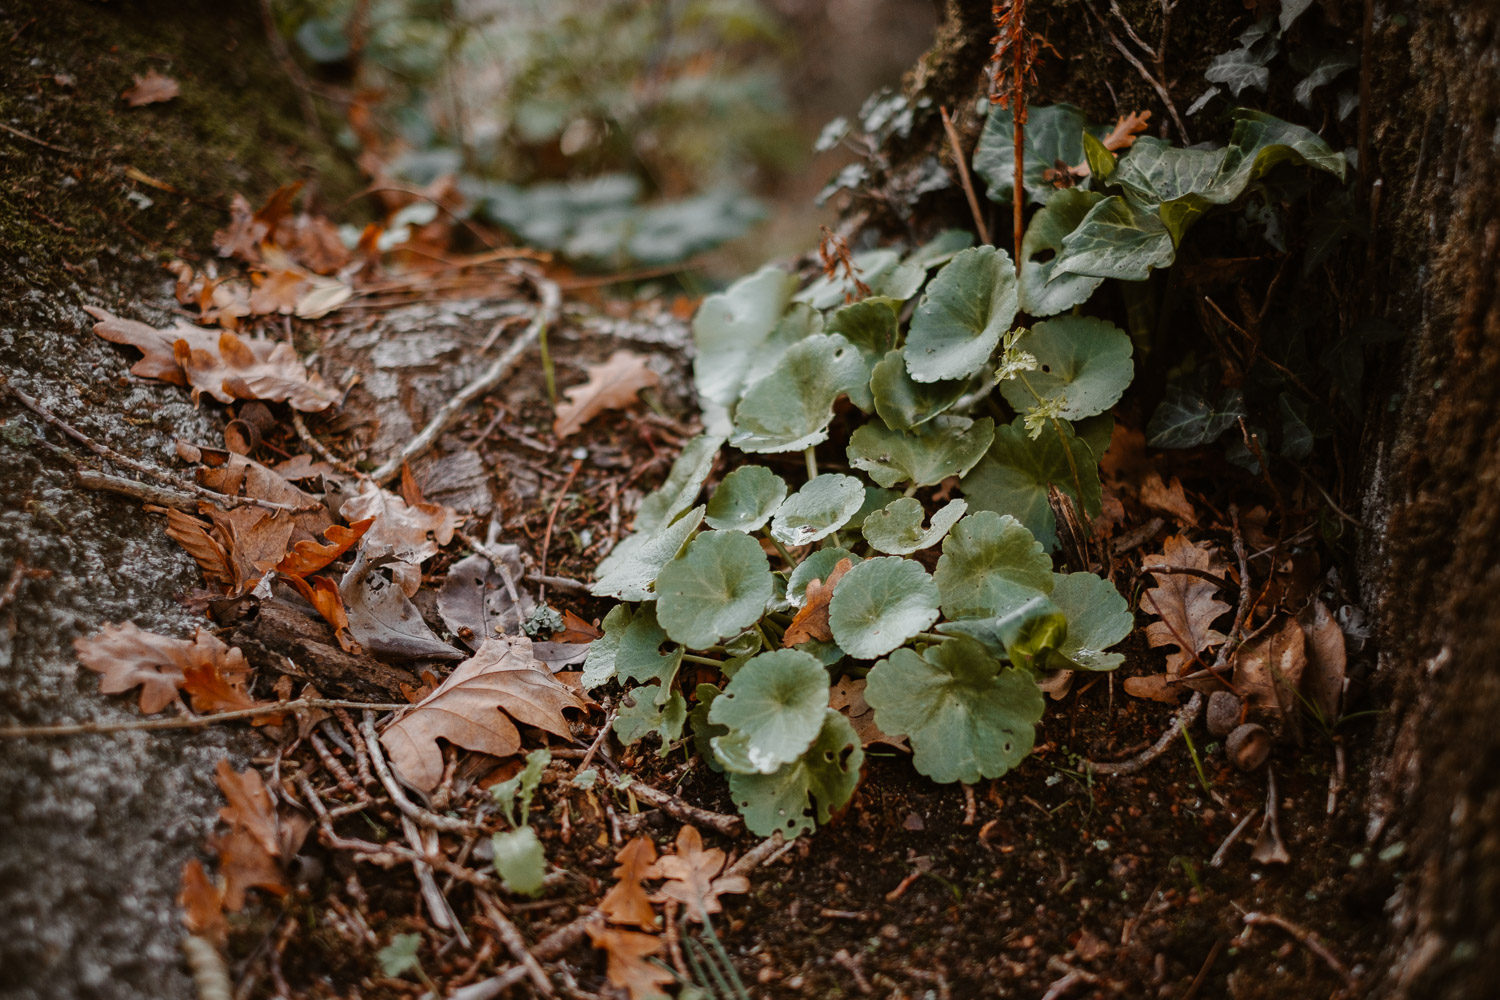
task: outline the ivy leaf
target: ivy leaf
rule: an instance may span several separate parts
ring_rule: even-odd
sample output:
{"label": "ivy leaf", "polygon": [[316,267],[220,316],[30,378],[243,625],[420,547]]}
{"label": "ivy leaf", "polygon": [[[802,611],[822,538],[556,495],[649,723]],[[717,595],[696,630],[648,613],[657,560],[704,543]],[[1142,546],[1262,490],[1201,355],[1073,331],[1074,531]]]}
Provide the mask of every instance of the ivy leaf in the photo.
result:
{"label": "ivy leaf", "polygon": [[714,701],[708,716],[712,723],[728,727],[729,733],[711,740],[718,760],[729,772],[771,774],[801,756],[819,734],[828,702],[829,682],[827,671],[813,656],[799,650],[779,650],[758,655],[745,664]]}
{"label": "ivy leaf", "polygon": [[[1045,176],[1047,170],[1055,169],[1057,161],[1072,165],[1085,161],[1082,137],[1087,122],[1082,111],[1070,105],[1060,104],[1049,106],[1034,106],[1028,109],[1028,120],[1023,127],[1025,144],[1023,154],[1023,187],[1030,201],[1047,205],[1058,191]],[[990,201],[1010,203],[1013,199],[1014,177],[1013,117],[1010,109],[994,108],[990,112],[973,157],[973,169],[985,180]]]}
{"label": "ivy leaf", "polygon": [[909,376],[904,351],[890,351],[872,370],[870,387],[876,412],[888,427],[905,430],[914,428],[934,418],[957,402],[968,387],[969,379],[957,379],[918,383]]}
{"label": "ivy leaf", "polygon": [[497,833],[492,838],[493,864],[507,891],[520,895],[537,896],[543,888],[546,871],[545,851],[534,830],[529,825],[518,829]]}
{"label": "ivy leaf", "polygon": [[787,597],[793,607],[802,608],[806,599],[805,591],[808,584],[814,580],[827,580],[834,569],[843,559],[849,559],[853,565],[863,561],[861,557],[839,547],[830,547],[815,551],[800,563],[792,572],[787,582]]}
{"label": "ivy leaf", "polygon": [[744,466],[729,473],[714,492],[706,508],[706,523],[716,530],[730,530],[748,533],[757,531],[769,521],[787,495],[787,484],[770,469],[760,466]]}
{"label": "ivy leaf", "polygon": [[682,554],[661,569],[656,582],[658,620],[668,636],[690,648],[703,649],[742,632],[758,621],[772,595],[772,581],[768,560],[757,540],[739,532],[710,531],[698,535]]}
{"label": "ivy leaf", "polygon": [[985,364],[1016,315],[1018,292],[1014,267],[1006,252],[987,245],[960,252],[936,274],[912,316],[906,349],[908,370],[914,381],[925,382],[963,378],[975,373]]}
{"label": "ivy leaf", "polygon": [[820,729],[811,746],[801,756],[770,774],[746,774],[730,772],[729,779],[730,791],[750,831],[758,836],[769,836],[778,830],[786,838],[794,838],[828,821],[832,813],[848,801],[857,786],[864,757],[859,738],[848,721],[840,712],[825,708]]}
{"label": "ivy leaf", "polygon": [[1041,395],[1041,402],[1056,403],[1056,414],[1071,421],[1102,413],[1115,404],[1133,379],[1132,345],[1129,335],[1106,320],[1083,316],[1064,316],[1038,323],[1017,340],[1016,348],[1034,355],[1038,367],[1025,375],[1025,382],[1018,378],[999,383],[1006,402],[1021,413],[1039,404],[1032,391]]}
{"label": "ivy leaf", "polygon": [[769,265],[754,274],[738,280],[725,291],[705,298],[692,323],[697,353],[694,362],[694,379],[700,396],[705,402],[705,422],[710,428],[728,432],[727,411],[739,396],[749,364],[772,332],[788,305],[797,283],[796,278]]}
{"label": "ivy leaf", "polygon": [[666,689],[654,683],[637,687],[628,692],[633,704],[622,706],[616,717],[613,728],[616,735],[624,745],[632,745],[650,733],[658,733],[661,743],[657,756],[667,757],[673,743],[681,738],[688,715],[686,702],[680,692]]}
{"label": "ivy leaf", "polygon": [[1342,182],[1347,179],[1348,163],[1343,154],[1335,151],[1315,132],[1261,112],[1242,108],[1235,111],[1235,125],[1215,192],[1221,203],[1233,202],[1248,184],[1263,177],[1276,165],[1285,162],[1307,166],[1334,175]]}
{"label": "ivy leaf", "polygon": [[[1104,182],[1110,179],[1116,167],[1116,155],[1109,146],[1089,132],[1085,132],[1082,137],[1082,142],[1089,173],[1096,185]],[[1063,191],[1080,190],[1076,188],[1068,188]],[[1054,201],[1058,195],[1053,195]]]}
{"label": "ivy leaf", "polygon": [[882,731],[906,733],[912,747],[915,769],[941,783],[960,781],[968,783],[1000,776],[1019,764],[1033,748],[1036,724],[1044,710],[1043,695],[1028,671],[1004,667],[976,641],[958,636],[928,649],[921,655],[904,648],[876,664],[869,672],[865,698],[875,711],[875,722]]}
{"label": "ivy leaf", "polygon": [[1041,546],[1015,517],[982,510],[960,520],[945,539],[934,576],[940,595],[943,614],[950,619],[973,617],[985,618],[1000,617],[1036,595],[1049,593],[1053,585],[1051,561]]}
{"label": "ivy leaf", "polygon": [[699,505],[668,525],[648,534],[639,532],[621,541],[596,570],[599,577],[590,589],[595,596],[611,596],[628,601],[655,600],[654,585],[660,570],[675,557],[702,522],[705,508]]}
{"label": "ivy leaf", "polygon": [[[1022,417],[998,429],[989,451],[962,480],[962,490],[975,509],[1009,515],[1017,519],[1049,552],[1056,548],[1056,523],[1047,488],[1053,486],[1082,504],[1086,513],[1092,516],[1100,512],[1101,492],[1096,454],[1064,422],[1061,436],[1050,426],[1034,441],[1024,429]],[[1077,468],[1079,483],[1075,484],[1073,469]]]}
{"label": "ivy leaf", "polygon": [[932,578],[916,561],[892,556],[870,558],[848,571],[840,582],[829,605],[829,624],[836,643],[850,655],[862,659],[873,659],[888,653],[931,626],[938,618],[939,588]]}
{"label": "ivy leaf", "polygon": [[654,604],[644,604],[633,612],[627,605],[621,604],[611,609],[602,622],[604,635],[589,644],[581,684],[586,689],[598,688],[612,679],[629,680],[644,683],[654,679],[668,686],[682,662],[683,651],[679,648],[663,655],[659,649],[669,638],[658,624]]}
{"label": "ivy leaf", "polygon": [[[870,290],[870,296],[888,298],[902,302],[914,295],[926,277],[925,268],[919,265],[902,263],[899,252],[886,248],[853,254],[851,259],[856,275]],[[844,304],[860,294],[853,281],[846,276],[840,267],[839,273],[833,277],[823,276],[814,281],[795,296],[796,301],[806,303],[819,310],[827,310]]]}
{"label": "ivy leaf", "polygon": [[869,369],[861,353],[842,336],[818,334],[794,344],[785,352],[771,372],[747,388],[734,413],[734,432],[729,442],[741,450],[754,453],[771,453],[800,450],[826,440],[835,400],[842,394],[862,393],[868,398]]}
{"label": "ivy leaf", "polygon": [[986,417],[977,420],[955,416],[940,416],[910,432],[888,429],[882,423],[873,421],[858,428],[851,436],[846,453],[851,466],[865,472],[882,487],[891,487],[902,482],[911,482],[919,487],[938,484],[948,477],[964,475],[981,459],[992,442],[995,431],[993,419]]}
{"label": "ivy leaf", "polygon": [[637,512],[634,527],[636,533],[653,533],[673,522],[681,514],[693,506],[712,468],[719,449],[724,439],[719,436],[704,434],[689,441],[675,460],[663,484],[642,499]]}
{"label": "ivy leaf", "polygon": [[930,528],[922,529],[925,512],[920,502],[914,498],[901,498],[867,517],[862,529],[865,539],[878,551],[895,555],[906,555],[937,544],[966,511],[969,504],[962,500],[952,500],[932,516]]}
{"label": "ivy leaf", "polygon": [[1073,188],[1057,192],[1043,209],[1036,213],[1029,225],[1022,243],[1019,283],[1019,304],[1021,311],[1036,317],[1047,317],[1065,311],[1086,301],[1104,278],[1056,271],[1057,257],[1062,251],[1064,239],[1080,226],[1090,209],[1104,197],[1096,192]]}
{"label": "ivy leaf", "polygon": [[1121,159],[1111,181],[1121,186],[1141,205],[1150,206],[1174,200],[1190,194],[1201,194],[1213,188],[1225,158],[1226,149],[1188,149],[1176,147],[1161,139],[1149,136],[1140,136],[1128,154]]}
{"label": "ivy leaf", "polygon": [[1168,387],[1166,396],[1153,415],[1146,428],[1147,444],[1157,448],[1188,448],[1212,442],[1246,415],[1242,396],[1237,389],[1228,391],[1217,406],[1186,386],[1178,384]]}
{"label": "ivy leaf", "polygon": [[787,546],[800,546],[820,540],[842,527],[862,508],[865,497],[864,487],[857,478],[839,474],[822,474],[811,480],[784,502],[772,519],[771,535]]}
{"label": "ivy leaf", "polygon": [[1120,196],[1111,196],[1095,204],[1077,228],[1063,239],[1063,249],[1053,261],[1053,276],[1069,273],[1101,278],[1113,278],[1129,281],[1144,281],[1152,269],[1169,266],[1175,258],[1175,247],[1166,226],[1157,215],[1140,208]]}
{"label": "ivy leaf", "polygon": [[1067,637],[1057,646],[1056,653],[1065,663],[1051,665],[1093,671],[1113,670],[1124,662],[1124,654],[1103,652],[1130,634],[1134,621],[1127,602],[1112,583],[1091,573],[1077,572],[1069,574],[1056,574],[1050,598],[1067,619]]}

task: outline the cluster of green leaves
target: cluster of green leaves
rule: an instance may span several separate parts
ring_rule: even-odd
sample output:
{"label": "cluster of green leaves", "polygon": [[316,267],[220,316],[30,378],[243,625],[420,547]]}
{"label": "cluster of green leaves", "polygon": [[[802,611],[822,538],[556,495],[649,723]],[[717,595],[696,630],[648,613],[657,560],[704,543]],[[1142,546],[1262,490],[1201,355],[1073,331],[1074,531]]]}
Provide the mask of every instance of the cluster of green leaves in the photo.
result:
{"label": "cluster of green leaves", "polygon": [[491,844],[494,867],[508,890],[518,894],[535,896],[542,890],[546,871],[545,849],[529,823],[529,813],[534,794],[551,759],[548,749],[542,748],[528,754],[525,764],[517,774],[491,788],[491,795],[512,828],[493,835]]}

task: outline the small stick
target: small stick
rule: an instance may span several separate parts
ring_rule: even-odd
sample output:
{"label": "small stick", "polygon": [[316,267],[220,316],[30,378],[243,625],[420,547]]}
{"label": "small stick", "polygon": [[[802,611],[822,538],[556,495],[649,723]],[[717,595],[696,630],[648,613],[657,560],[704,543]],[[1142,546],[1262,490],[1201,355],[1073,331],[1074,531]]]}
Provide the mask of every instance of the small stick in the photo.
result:
{"label": "small stick", "polygon": [[[588,924],[595,923],[599,919],[594,911],[587,911],[573,921],[559,928],[540,941],[531,951],[536,958],[545,961],[555,960],[584,938]],[[495,977],[457,990],[451,995],[450,1000],[493,1000],[526,977],[528,973],[524,967],[518,965]]]}
{"label": "small stick", "polygon": [[982,244],[989,245],[991,241],[989,233],[981,212],[960,140],[946,107],[940,106],[940,112],[946,133],[952,148],[962,187],[964,191]]}
{"label": "small stick", "polygon": [[88,155],[79,151],[56,145],[41,139],[8,125],[0,123],[0,129],[12,135],[58,153],[89,159]]}
{"label": "small stick", "polygon": [[1142,565],[1142,571],[1160,575],[1189,575],[1200,578],[1220,586],[1228,585],[1228,580],[1224,577],[1216,575],[1205,570],[1189,567],[1182,567],[1166,565]]}
{"label": "small stick", "polygon": [[361,702],[315,698],[300,698],[292,701],[262,704],[251,708],[199,716],[185,719],[154,719],[117,723],[84,723],[43,726],[16,726],[0,728],[0,739],[22,739],[135,731],[167,730],[200,728],[214,724],[309,708],[350,708],[377,711],[394,711],[410,707],[406,705]]}
{"label": "small stick", "polygon": [[338,457],[331,450],[312,434],[300,412],[293,409],[292,414],[293,425],[300,440],[317,455],[340,471],[348,475],[359,475],[358,469],[351,463]]}
{"label": "small stick", "polygon": [[[539,559],[539,573],[545,574],[547,559],[551,540],[557,516],[565,499],[583,464],[583,459],[574,459],[569,472],[559,491],[557,498],[550,512],[542,541]],[[541,584],[539,594],[539,601],[545,604],[546,586]]]}
{"label": "small stick", "polygon": [[1195,723],[1203,708],[1205,699],[1201,692],[1195,692],[1187,704],[1182,708],[1157,741],[1149,748],[1138,756],[1119,762],[1087,762],[1088,769],[1096,774],[1126,776],[1136,774],[1166,751],[1185,727]]}
{"label": "small stick", "polygon": [[679,798],[638,781],[634,781],[627,786],[626,790],[640,800],[685,822],[706,826],[725,836],[735,836],[743,830],[743,822],[740,817],[717,813],[685,802]]}
{"label": "small stick", "polygon": [[482,891],[476,894],[484,910],[488,920],[494,928],[501,942],[520,964],[538,991],[548,997],[555,995],[553,987],[540,964],[528,948],[520,931],[504,913],[492,894]]}
{"label": "small stick", "polygon": [[392,773],[381,749],[379,739],[374,729],[374,711],[365,711],[360,729],[370,756],[370,760],[379,779],[399,811],[416,822],[436,830],[469,834],[474,832],[473,826],[465,821],[442,816],[420,807],[410,801],[406,796]]}
{"label": "small stick", "polygon": [[580,773],[588,769],[591,762],[608,736],[612,725],[619,711],[618,706],[610,710],[607,717],[577,767],[577,771]]}
{"label": "small stick", "polygon": [[524,577],[527,581],[550,587],[561,592],[585,596],[590,596],[592,592],[587,584],[569,578],[539,573],[527,573]]}
{"label": "small stick", "polygon": [[1214,853],[1209,862],[1212,867],[1221,867],[1228,850],[1237,840],[1240,836],[1260,813],[1260,807],[1256,807],[1249,812],[1234,828]]}
{"label": "small stick", "polygon": [[1274,926],[1286,932],[1320,959],[1347,984],[1352,985],[1356,979],[1350,972],[1323,943],[1317,934],[1281,916],[1269,913],[1252,912],[1244,915],[1243,920],[1247,926]]}
{"label": "small stick", "polygon": [[0,594],[0,610],[4,609],[14,602],[24,581],[26,573],[26,568],[23,560],[17,558],[12,573]]}
{"label": "small stick", "polygon": [[373,472],[369,478],[383,485],[399,474],[402,464],[418,457],[435,445],[440,436],[459,416],[469,404],[495,387],[514,367],[523,353],[539,339],[542,330],[554,323],[561,308],[561,298],[557,285],[547,279],[535,278],[534,282],[542,299],[531,323],[481,375],[458,392],[434,414],[425,427],[398,452]]}
{"label": "small stick", "polygon": [[967,826],[972,826],[975,821],[977,809],[977,803],[975,793],[972,785],[967,783],[963,783],[963,787],[965,798],[965,813],[961,824]]}
{"label": "small stick", "polygon": [[780,831],[776,831],[737,860],[725,870],[724,876],[747,876],[758,867],[767,862],[780,851],[793,845],[796,841],[786,841]]}

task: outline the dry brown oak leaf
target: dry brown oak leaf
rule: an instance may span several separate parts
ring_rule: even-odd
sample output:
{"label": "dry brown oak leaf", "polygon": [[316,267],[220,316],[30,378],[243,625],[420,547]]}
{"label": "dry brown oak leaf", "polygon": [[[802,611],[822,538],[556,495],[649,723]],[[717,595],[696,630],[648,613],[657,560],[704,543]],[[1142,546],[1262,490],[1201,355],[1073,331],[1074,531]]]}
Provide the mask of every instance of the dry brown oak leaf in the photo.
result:
{"label": "dry brown oak leaf", "polygon": [[792,620],[783,637],[783,647],[788,648],[811,640],[832,641],[833,637],[829,623],[829,606],[835,586],[852,567],[851,559],[846,558],[839,561],[824,582],[815,578],[807,584],[804,603]]}
{"label": "dry brown oak leaf", "polygon": [[613,352],[605,362],[588,367],[588,380],[565,391],[566,400],[557,404],[554,434],[560,439],[576,433],[590,420],[605,410],[624,408],[634,402],[639,390],[659,384],[659,376],[648,367],[646,357],[622,350]]}
{"label": "dry brown oak leaf", "polygon": [[523,636],[486,640],[473,657],[460,663],[438,688],[384,730],[381,739],[395,768],[411,786],[428,792],[441,781],[444,763],[438,740],[498,757],[512,756],[521,750],[522,740],[513,720],[567,739],[572,736],[562,710],[585,710],[588,704],[556,679],[533,655],[530,639]]}
{"label": "dry brown oak leaf", "polygon": [[194,857],[183,868],[181,886],[176,900],[183,913],[183,925],[192,933],[208,939],[222,946],[227,937],[228,927],[223,913],[224,901],[224,889],[209,878],[200,860]]}
{"label": "dry brown oak leaf", "polygon": [[649,895],[642,885],[642,880],[655,876],[654,865],[657,859],[655,845],[648,837],[638,836],[627,843],[615,856],[618,865],[613,872],[618,881],[603,898],[598,909],[610,921],[617,924],[630,924],[650,929],[655,926],[656,915]]}
{"label": "dry brown oak leaf", "polygon": [[[1170,678],[1182,677],[1198,653],[1224,641],[1226,637],[1212,627],[1215,620],[1230,610],[1230,606],[1214,597],[1219,587],[1197,575],[1179,573],[1157,573],[1158,586],[1143,592],[1140,609],[1159,619],[1146,626],[1145,633],[1151,647],[1177,646],[1179,650],[1168,654],[1166,675]],[[1213,573],[1224,572],[1212,546],[1207,543],[1194,544],[1181,534],[1166,539],[1161,553],[1144,559],[1144,565],[1193,569]]]}
{"label": "dry brown oak leaf", "polygon": [[631,1000],[649,1000],[666,996],[661,987],[674,981],[675,976],[663,967],[648,961],[647,957],[660,952],[663,946],[661,939],[652,935],[610,928],[602,924],[589,924],[586,929],[594,948],[605,951],[607,958],[606,975],[611,985],[626,990]]}
{"label": "dry brown oak leaf", "polygon": [[325,568],[348,551],[354,544],[360,540],[374,523],[374,517],[355,521],[348,526],[332,525],[325,529],[324,534],[330,544],[325,545],[312,540],[298,541],[275,567],[276,571],[289,576],[304,577]]}
{"label": "dry brown oak leaf", "polygon": [[460,520],[451,508],[435,503],[408,504],[402,497],[384,490],[367,480],[361,483],[361,492],[345,501],[341,509],[342,517],[351,522],[371,518],[375,519],[362,542],[362,548],[371,557],[390,555],[401,561],[416,565],[436,554],[440,548],[450,543]]}
{"label": "dry brown oak leaf", "polygon": [[1167,485],[1155,470],[1147,473],[1141,483],[1139,497],[1141,503],[1155,511],[1170,515],[1182,525],[1196,526],[1198,522],[1196,512],[1186,497],[1180,480],[1175,475]]}
{"label": "dry brown oak leaf", "polygon": [[689,917],[701,923],[705,914],[721,913],[722,907],[718,897],[723,893],[748,893],[749,880],[743,875],[727,875],[719,877],[728,857],[720,848],[704,849],[699,831],[694,826],[684,825],[678,833],[675,844],[676,854],[662,856],[655,865],[655,876],[667,879],[653,900],[659,903],[671,899],[683,904]]}
{"label": "dry brown oak leaf", "polygon": [[830,688],[830,707],[846,715],[865,748],[878,742],[910,752],[910,748],[904,735],[895,736],[884,733],[875,723],[873,709],[868,705],[864,694],[867,683],[865,679],[852,679],[845,676]]}
{"label": "dry brown oak leaf", "polygon": [[1275,629],[1266,631],[1246,642],[1235,652],[1233,681],[1235,688],[1253,711],[1277,721],[1294,710],[1304,671],[1307,665],[1306,641],[1303,629],[1295,619],[1287,618]]}
{"label": "dry brown oak leaf", "polygon": [[140,686],[140,709],[148,714],[160,711],[176,700],[178,689],[185,685],[187,672],[208,672],[221,677],[244,675],[250,669],[241,652],[228,646],[206,630],[199,630],[191,640],[174,638],[141,630],[131,622],[105,625],[97,636],[75,640],[75,652],[84,667],[101,675],[100,692],[107,694],[122,693]]}
{"label": "dry brown oak leaf", "polygon": [[134,84],[122,93],[122,97],[131,108],[168,101],[178,96],[180,89],[178,82],[173,78],[160,73],[152,67],[144,76],[133,74]]}

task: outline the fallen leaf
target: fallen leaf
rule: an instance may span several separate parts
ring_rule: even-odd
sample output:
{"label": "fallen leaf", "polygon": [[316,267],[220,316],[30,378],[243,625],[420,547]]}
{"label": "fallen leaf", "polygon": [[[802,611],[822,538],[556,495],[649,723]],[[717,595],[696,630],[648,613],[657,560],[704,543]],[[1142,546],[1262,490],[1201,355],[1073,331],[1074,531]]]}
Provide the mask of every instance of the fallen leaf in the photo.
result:
{"label": "fallen leaf", "polygon": [[[411,602],[398,578],[387,579],[376,570],[380,567],[362,550],[359,556],[340,581],[339,590],[349,631],[355,641],[374,654],[407,659],[462,659],[464,654],[438,639]],[[410,563],[395,562],[386,567],[393,570],[414,569]]]}
{"label": "fallen leaf", "polygon": [[660,987],[674,981],[676,977],[666,969],[645,959],[663,949],[662,939],[652,935],[612,928],[602,924],[590,924],[586,928],[594,947],[605,952],[607,957],[606,975],[611,985],[627,990],[630,1000],[651,1000],[667,996]]}
{"label": "fallen leaf", "polygon": [[341,647],[347,652],[355,653],[364,649],[354,638],[349,628],[349,620],[338,585],[331,579],[319,576],[309,579],[291,575],[282,578],[297,591],[335,629],[335,636]]}
{"label": "fallen leaf", "polygon": [[1307,665],[1301,684],[1303,694],[1316,711],[1323,724],[1331,726],[1338,718],[1347,664],[1346,643],[1344,633],[1334,616],[1320,600],[1315,597],[1297,618],[1306,638]]}
{"label": "fallen leaf", "polygon": [[253,587],[267,571],[271,570],[284,558],[296,527],[292,514],[247,506],[224,510],[205,504],[218,536],[228,551],[233,577],[232,589],[241,593]]}
{"label": "fallen leaf", "polygon": [[102,309],[87,306],[83,309],[97,320],[92,332],[106,341],[136,347],[144,356],[130,367],[132,374],[183,386],[187,385],[187,379],[176,359],[174,346],[179,340],[202,349],[211,349],[218,339],[218,332],[179,321],[170,329],[158,329],[140,321],[122,318]]}
{"label": "fallen leaf", "polygon": [[184,866],[177,901],[183,912],[183,924],[190,932],[222,945],[226,939],[228,927],[224,917],[224,890],[212,881],[199,860],[194,857]]}
{"label": "fallen leaf", "polygon": [[259,773],[253,767],[243,772],[236,772],[227,760],[220,760],[215,769],[216,782],[228,803],[219,811],[219,819],[231,826],[243,826],[255,840],[261,844],[268,853],[274,854],[279,851],[275,805]]}
{"label": "fallen leaf", "polygon": [[131,622],[105,625],[97,636],[77,639],[73,646],[82,666],[101,675],[100,692],[108,694],[122,693],[140,685],[140,708],[147,714],[158,712],[176,700],[177,690],[186,683],[186,672],[210,669],[229,676],[245,674],[250,669],[239,649],[229,647],[206,630],[198,630],[193,639],[179,639],[141,630]]}
{"label": "fallen leaf", "polygon": [[536,607],[530,594],[518,586],[523,574],[519,548],[513,545],[494,547],[502,565],[497,569],[486,556],[474,554],[458,561],[450,567],[437,596],[438,611],[447,627],[469,647],[476,648],[485,640],[505,632],[516,632]]}
{"label": "fallen leaf", "polygon": [[1278,627],[1262,632],[1259,636],[1244,643],[1235,653],[1233,679],[1235,690],[1252,708],[1273,719],[1282,719],[1294,710],[1299,686],[1307,663],[1304,634],[1301,627],[1295,620],[1288,618]]}
{"label": "fallen leaf", "polygon": [[694,826],[686,825],[679,830],[675,844],[676,854],[664,856],[657,861],[655,871],[657,876],[667,879],[653,900],[657,902],[673,899],[683,904],[690,918],[701,923],[706,915],[721,912],[722,906],[718,897],[722,894],[749,892],[749,879],[739,875],[719,875],[727,860],[725,852],[720,848],[704,849],[700,832]]}
{"label": "fallen leaf", "polygon": [[877,742],[911,752],[905,736],[892,736],[881,731],[875,723],[873,709],[868,705],[864,694],[867,682],[863,679],[852,679],[846,676],[830,688],[830,707],[846,715],[865,748]]}
{"label": "fallen leaf", "polygon": [[259,210],[252,211],[248,200],[238,193],[233,196],[231,206],[231,221],[227,228],[214,233],[213,242],[221,257],[237,256],[254,264],[261,259],[261,245],[270,240],[283,220],[290,214],[293,201],[304,184],[299,181],[278,188]]}
{"label": "fallen leaf", "polygon": [[381,737],[392,763],[410,785],[424,791],[434,788],[442,778],[443,758],[437,740],[442,738],[455,745],[499,757],[514,755],[521,749],[521,737],[512,720],[570,739],[571,735],[563,709],[586,709],[586,703],[535,662],[529,638],[521,636],[488,640],[471,659],[461,662],[441,685],[406,714],[389,725]]}
{"label": "fallen leaf", "polygon": [[123,92],[121,96],[131,108],[168,101],[178,96],[180,92],[179,84],[175,79],[160,73],[152,67],[145,75],[134,75],[134,85]]}
{"label": "fallen leaf", "polygon": [[553,634],[551,638],[552,643],[571,644],[587,644],[603,636],[603,631],[580,617],[570,610],[565,609],[563,613],[564,619],[564,628]]}
{"label": "fallen leaf", "polygon": [[188,381],[196,402],[203,392],[226,404],[238,400],[262,400],[287,403],[291,408],[303,412],[321,412],[338,402],[338,394],[328,387],[318,375],[308,373],[292,345],[283,341],[242,338],[230,331],[221,331],[213,348],[195,346],[183,339],[174,344],[174,356]]}
{"label": "fallen leaf", "polygon": [[557,403],[554,433],[560,440],[576,433],[590,420],[605,410],[630,406],[640,389],[657,385],[660,377],[648,367],[646,358],[629,351],[616,351],[602,364],[588,366],[588,381],[565,391],[566,402]]}
{"label": "fallen leaf", "polygon": [[618,881],[603,898],[598,908],[611,922],[618,924],[631,924],[646,928],[654,927],[656,915],[649,896],[642,884],[642,880],[652,876],[657,854],[654,843],[646,836],[638,836],[626,844],[615,856],[618,865],[613,872]]}
{"label": "fallen leaf", "polygon": [[1186,497],[1180,480],[1174,476],[1169,485],[1163,483],[1161,476],[1156,471],[1149,471],[1140,484],[1139,499],[1148,508],[1173,516],[1180,524],[1196,526],[1198,522],[1196,512]]}
{"label": "fallen leaf", "polygon": [[1120,116],[1111,131],[1101,142],[1108,149],[1115,152],[1132,147],[1136,139],[1148,126],[1152,111],[1136,112]]}
{"label": "fallen leaf", "polygon": [[167,508],[165,533],[187,551],[201,569],[207,583],[232,588],[236,585],[236,577],[229,553],[224,544],[210,534],[212,525],[176,509]]}
{"label": "fallen leaf", "polygon": [[[1144,632],[1151,647],[1178,646],[1178,651],[1167,654],[1167,677],[1181,677],[1198,654],[1224,641],[1226,637],[1212,628],[1214,621],[1231,608],[1214,597],[1219,587],[1199,576],[1179,573],[1157,573],[1158,586],[1144,592],[1140,606],[1143,611],[1160,619],[1147,625]],[[1165,539],[1162,554],[1145,559],[1145,565],[1219,572],[1223,570],[1211,546],[1194,544],[1181,534]]]}
{"label": "fallen leaf", "polygon": [[298,541],[275,567],[276,571],[288,576],[305,577],[326,567],[347,552],[369,529],[374,522],[373,517],[352,522],[348,527],[337,525],[328,526],[324,533],[330,544],[324,545],[312,540]]}
{"label": "fallen leaf", "polygon": [[284,895],[291,889],[276,859],[243,827],[237,826],[225,834],[211,835],[207,840],[208,848],[218,855],[219,870],[224,879],[224,907],[230,911],[239,911],[244,907],[248,888],[260,888],[278,896]]}
{"label": "fallen leaf", "polygon": [[1150,674],[1124,678],[1123,688],[1129,696],[1152,700],[1168,704],[1176,704],[1180,701],[1184,685],[1171,683],[1171,678],[1164,674]]}
{"label": "fallen leaf", "polygon": [[811,640],[832,641],[833,637],[829,624],[829,606],[835,586],[852,567],[851,559],[845,558],[836,564],[826,580],[813,579],[807,584],[804,603],[792,620],[783,636],[783,647],[788,648]]}
{"label": "fallen leaf", "polygon": [[286,269],[255,276],[253,280],[255,286],[250,296],[249,305],[252,314],[263,315],[276,313],[290,315],[296,307],[304,285],[309,281],[299,270]]}
{"label": "fallen leaf", "polygon": [[372,517],[376,519],[362,543],[362,549],[373,556],[390,555],[400,560],[416,565],[436,554],[441,547],[450,543],[459,523],[457,514],[446,506],[430,503],[408,505],[404,499],[366,480],[360,484],[360,493],[344,502],[341,513],[350,522]]}
{"label": "fallen leaf", "polygon": [[308,278],[305,288],[297,299],[292,311],[297,317],[305,319],[315,319],[320,318],[334,311],[354,297],[354,288],[337,278],[317,276]]}

